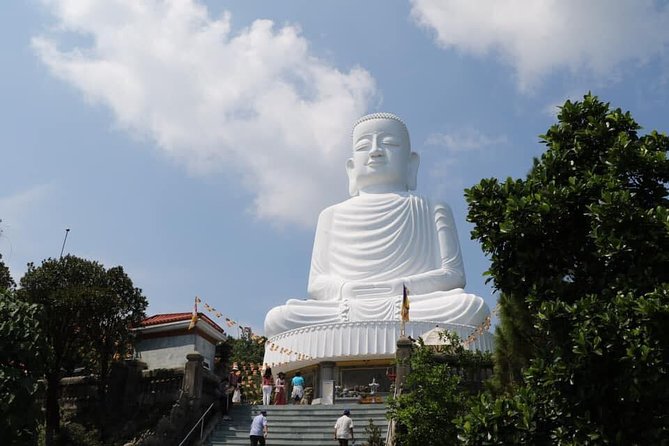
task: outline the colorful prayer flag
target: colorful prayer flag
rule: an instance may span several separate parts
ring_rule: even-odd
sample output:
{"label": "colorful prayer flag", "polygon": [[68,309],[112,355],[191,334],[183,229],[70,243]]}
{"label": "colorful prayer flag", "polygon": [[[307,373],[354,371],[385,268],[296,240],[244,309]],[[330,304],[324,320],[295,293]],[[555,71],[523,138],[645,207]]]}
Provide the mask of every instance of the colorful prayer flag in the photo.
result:
{"label": "colorful prayer flag", "polygon": [[188,331],[195,327],[198,318],[198,314],[197,305],[200,300],[196,295],[193,309],[192,316],[190,323],[188,327]]}
{"label": "colorful prayer flag", "polygon": [[401,320],[405,322],[409,321],[409,314],[410,304],[408,296],[409,295],[409,291],[405,285],[403,285],[403,297],[401,311]]}

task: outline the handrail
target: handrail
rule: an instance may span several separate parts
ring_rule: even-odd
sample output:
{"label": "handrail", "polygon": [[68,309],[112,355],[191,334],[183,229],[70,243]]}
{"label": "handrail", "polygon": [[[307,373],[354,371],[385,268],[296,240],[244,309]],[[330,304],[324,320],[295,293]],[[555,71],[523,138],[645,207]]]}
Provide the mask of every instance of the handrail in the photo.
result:
{"label": "handrail", "polygon": [[200,431],[200,441],[202,438],[203,434],[204,424],[203,420],[205,417],[213,407],[216,403],[214,401],[195,424],[192,429],[191,429],[183,440],[179,444],[179,446],[183,446],[189,438],[193,431],[197,428],[198,424],[200,424],[201,422]]}

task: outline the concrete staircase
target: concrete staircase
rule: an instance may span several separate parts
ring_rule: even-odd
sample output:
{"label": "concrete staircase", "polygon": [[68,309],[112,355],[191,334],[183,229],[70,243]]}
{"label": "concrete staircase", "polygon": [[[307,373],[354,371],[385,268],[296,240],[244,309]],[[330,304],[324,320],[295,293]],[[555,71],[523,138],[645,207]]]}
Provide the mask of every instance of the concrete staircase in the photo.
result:
{"label": "concrete staircase", "polygon": [[243,405],[233,407],[230,415],[232,420],[220,420],[216,428],[204,444],[211,446],[234,445],[242,445],[247,446],[249,442],[249,431],[252,418],[262,409],[266,409],[268,422],[269,434],[267,441],[268,446],[311,446],[332,445],[336,444],[333,439],[333,428],[337,418],[341,416],[345,408],[349,408],[354,422],[354,432],[357,445],[365,444],[367,439],[365,432],[371,418],[380,429],[383,440],[385,438],[388,424],[385,416],[387,409],[386,404],[347,404],[339,403],[335,405],[321,405],[249,406]]}

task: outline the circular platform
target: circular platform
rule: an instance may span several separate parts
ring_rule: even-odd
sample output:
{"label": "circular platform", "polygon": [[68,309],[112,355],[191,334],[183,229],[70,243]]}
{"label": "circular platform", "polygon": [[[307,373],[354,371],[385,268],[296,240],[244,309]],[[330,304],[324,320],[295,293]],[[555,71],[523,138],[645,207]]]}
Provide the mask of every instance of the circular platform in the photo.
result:
{"label": "circular platform", "polygon": [[[275,371],[288,371],[327,361],[347,361],[381,359],[391,359],[395,357],[396,342],[400,334],[400,321],[384,321],[360,321],[313,325],[287,331],[269,338],[266,346],[264,362],[270,365]],[[410,321],[405,324],[405,334],[415,339],[438,326],[456,333],[463,341],[475,331],[477,327],[468,325],[442,323],[434,321]],[[466,347],[471,350],[493,351],[493,335],[485,331]]]}

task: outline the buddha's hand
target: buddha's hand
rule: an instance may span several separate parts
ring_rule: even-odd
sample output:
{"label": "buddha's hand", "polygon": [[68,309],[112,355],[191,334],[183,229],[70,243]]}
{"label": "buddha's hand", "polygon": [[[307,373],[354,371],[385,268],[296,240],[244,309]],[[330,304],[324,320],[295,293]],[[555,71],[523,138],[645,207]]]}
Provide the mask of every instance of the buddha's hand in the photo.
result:
{"label": "buddha's hand", "polygon": [[341,297],[344,299],[348,298],[355,299],[376,298],[381,297],[390,298],[402,295],[403,289],[401,280],[390,280],[392,281],[376,282],[348,282],[344,283],[341,289]]}

